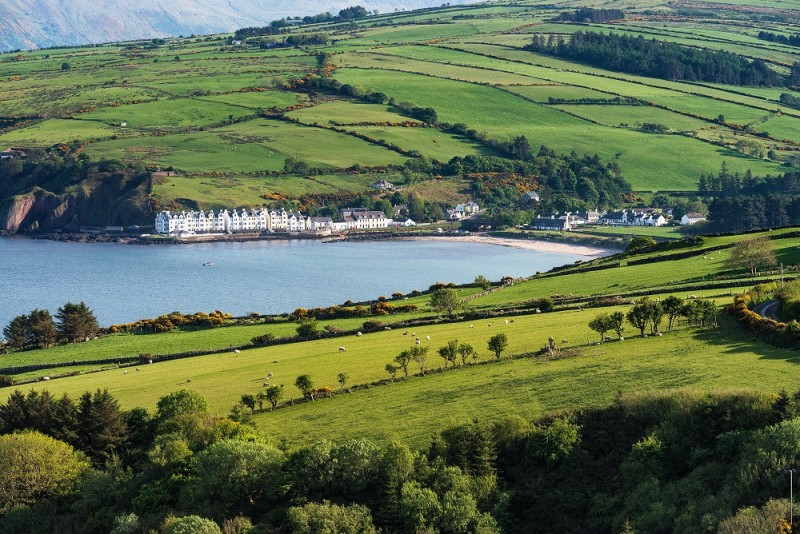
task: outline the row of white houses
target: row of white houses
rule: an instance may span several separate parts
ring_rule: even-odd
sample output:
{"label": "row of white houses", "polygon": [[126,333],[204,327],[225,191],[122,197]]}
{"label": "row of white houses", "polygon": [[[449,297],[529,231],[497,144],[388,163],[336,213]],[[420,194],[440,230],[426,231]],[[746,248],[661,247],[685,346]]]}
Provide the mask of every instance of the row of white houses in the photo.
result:
{"label": "row of white houses", "polygon": [[339,232],[353,230],[386,228],[393,224],[393,220],[386,217],[383,212],[356,208],[342,210],[342,222],[335,222],[329,217],[313,217],[305,216],[301,213],[282,209],[269,209],[259,208],[253,209],[206,211],[183,211],[179,212],[163,211],[156,216],[155,227],[157,233],[163,235],[182,235],[226,233],[283,232]]}

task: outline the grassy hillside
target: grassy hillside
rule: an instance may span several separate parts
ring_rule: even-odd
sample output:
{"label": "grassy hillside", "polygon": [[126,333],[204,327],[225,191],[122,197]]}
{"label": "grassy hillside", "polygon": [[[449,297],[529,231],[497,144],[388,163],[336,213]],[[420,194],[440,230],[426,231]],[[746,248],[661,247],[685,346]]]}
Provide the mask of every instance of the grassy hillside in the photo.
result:
{"label": "grassy hillside", "polygon": [[[180,191],[157,187],[155,192],[165,205],[176,197],[202,202],[226,187],[203,178],[221,173],[237,180],[280,169],[289,155],[323,168],[398,165],[417,153],[444,162],[457,155],[492,153],[486,146],[429,129],[401,127],[409,118],[386,106],[358,103],[348,98],[332,100],[286,84],[320,68],[318,54],[328,54],[328,74],[343,83],[436,110],[440,121],[461,122],[497,141],[525,135],[533,147],[543,144],[561,152],[595,153],[615,161],[635,190],[694,190],[700,173],[717,171],[724,160],[734,172],[777,173],[799,144],[800,111],[779,104],[781,90],[668,81],[609,71],[521,50],[535,34],[563,36],[588,26],[551,23],[554,14],[572,5],[504,4],[453,7],[421,13],[400,13],[372,16],[347,25],[315,25],[293,29],[290,33],[330,32],[330,43],[299,48],[260,49],[257,38],[234,47],[222,36],[177,39],[161,44],[143,42],[1,55],[0,116],[23,119],[0,132],[0,146],[45,146],[76,141],[87,144],[85,154],[179,169],[186,180]],[[632,34],[763,59],[780,72],[799,59],[796,48],[757,39],[758,30],[780,30],[778,23],[755,21],[743,26],[741,11],[718,10],[712,23],[698,15],[665,20],[677,8],[658,2],[620,4],[629,16],[615,24],[588,24],[591,30]],[[736,151],[737,140],[758,139],[770,153],[770,159],[757,158]],[[265,184],[265,192],[298,192],[297,178],[290,178],[282,186]],[[669,133],[659,136],[639,131],[642,123],[664,124]],[[275,120],[281,111],[308,127],[298,128]],[[329,192],[325,185],[305,184],[302,192]],[[614,98],[633,99],[641,105],[621,105],[611,102]],[[344,125],[345,131],[324,130],[333,125]],[[399,147],[402,153],[384,148],[388,145]]]}

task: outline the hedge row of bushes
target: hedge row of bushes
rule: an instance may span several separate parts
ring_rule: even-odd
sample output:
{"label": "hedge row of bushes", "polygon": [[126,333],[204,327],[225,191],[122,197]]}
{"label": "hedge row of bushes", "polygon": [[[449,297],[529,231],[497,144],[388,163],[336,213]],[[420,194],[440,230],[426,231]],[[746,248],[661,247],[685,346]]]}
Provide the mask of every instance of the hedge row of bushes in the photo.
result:
{"label": "hedge row of bushes", "polygon": [[751,310],[752,297],[748,294],[734,296],[734,302],[728,308],[728,313],[736,318],[737,322],[747,330],[761,337],[771,344],[784,347],[800,347],[800,323],[793,320],[787,323],[776,321],[772,319],[765,318]]}

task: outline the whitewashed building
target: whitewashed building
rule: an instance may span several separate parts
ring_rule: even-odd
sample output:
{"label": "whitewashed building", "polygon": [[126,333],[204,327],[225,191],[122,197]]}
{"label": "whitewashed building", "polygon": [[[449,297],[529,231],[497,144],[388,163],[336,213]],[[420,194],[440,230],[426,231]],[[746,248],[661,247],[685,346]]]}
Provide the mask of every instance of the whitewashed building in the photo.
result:
{"label": "whitewashed building", "polygon": [[692,225],[706,220],[706,218],[703,214],[699,213],[688,213],[682,216],[680,221],[681,225]]}
{"label": "whitewashed building", "polygon": [[157,215],[155,225],[156,233],[164,235],[185,235],[219,233],[257,233],[266,231],[279,232],[302,232],[310,229],[309,218],[305,217],[299,212],[286,211],[282,209],[274,210],[259,209],[252,209],[208,211],[187,211],[177,212],[163,211]]}
{"label": "whitewashed building", "polygon": [[386,217],[385,213],[381,211],[374,211],[363,208],[346,208],[341,210],[341,216],[347,230],[379,229],[382,228],[388,228],[393,220]]}

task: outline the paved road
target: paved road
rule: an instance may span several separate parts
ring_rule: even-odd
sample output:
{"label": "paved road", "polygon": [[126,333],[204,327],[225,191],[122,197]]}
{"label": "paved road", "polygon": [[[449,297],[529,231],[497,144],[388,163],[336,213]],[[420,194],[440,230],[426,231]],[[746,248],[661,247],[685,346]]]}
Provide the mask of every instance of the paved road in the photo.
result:
{"label": "paved road", "polygon": [[756,306],[753,310],[756,313],[765,318],[772,319],[778,321],[780,321],[776,314],[779,302],[777,299],[773,299],[762,303]]}

